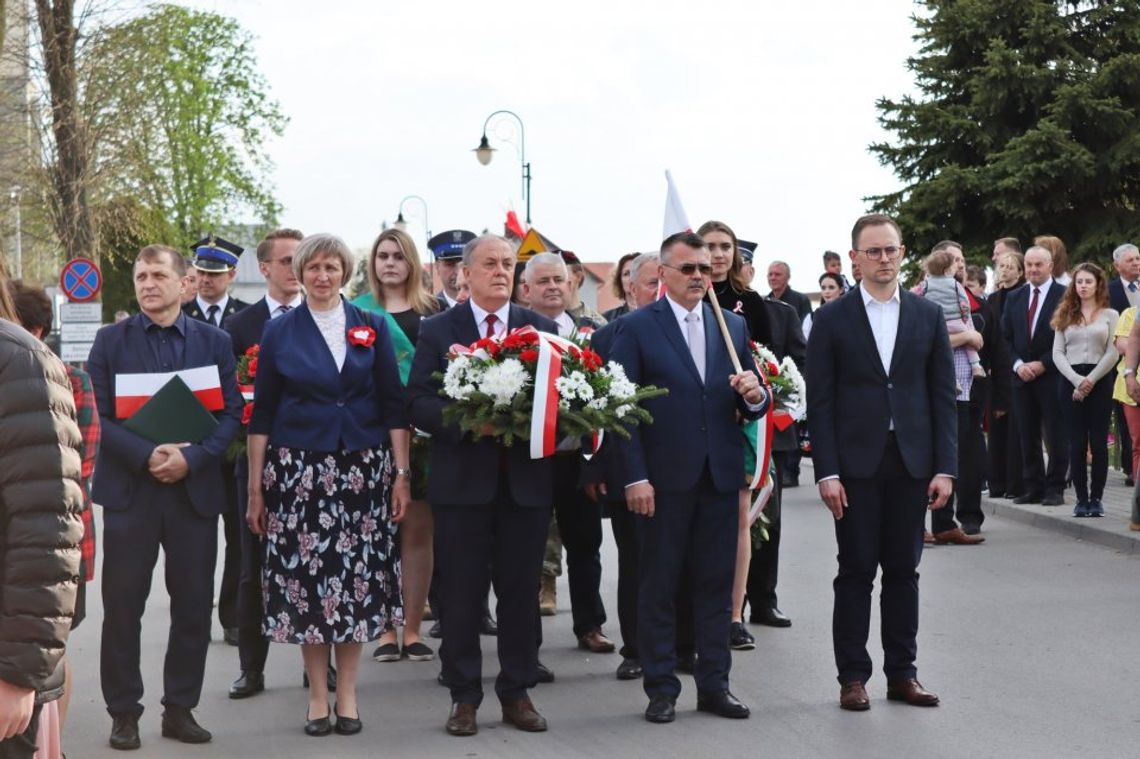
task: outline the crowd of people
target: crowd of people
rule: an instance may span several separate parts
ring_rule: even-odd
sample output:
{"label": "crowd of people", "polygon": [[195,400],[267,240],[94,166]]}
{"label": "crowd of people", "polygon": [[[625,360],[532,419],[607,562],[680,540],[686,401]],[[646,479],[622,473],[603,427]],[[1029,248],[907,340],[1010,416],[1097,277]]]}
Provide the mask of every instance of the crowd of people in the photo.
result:
{"label": "crowd of people", "polygon": [[[1103,517],[1110,423],[1115,414],[1128,485],[1140,460],[1140,325],[1140,250],[1128,243],[1114,250],[1115,279],[1091,262],[1071,267],[1062,240],[1044,235],[1025,251],[1008,236],[993,245],[994,290],[955,241],[940,241],[924,258],[918,284],[902,288],[903,230],[888,216],[868,215],[852,228],[849,282],[838,253],[824,253],[818,307],[790,286],[790,265],[771,261],[766,296],[753,289],[755,247],[719,220],[668,237],[656,251],[621,256],[610,284],[621,305],[601,315],[582,301],[583,265],[570,250],[539,253],[520,263],[515,242],[455,229],[430,239],[431,268],[400,229],[380,233],[363,262],[365,289],[351,300],[344,295],[358,265],[341,238],[283,228],[267,234],[254,251],[267,293],[250,305],[228,294],[242,248],[210,235],[187,256],[161,244],[140,249],[132,269],[138,312],[99,330],[85,371],[62,365],[40,341],[52,330],[52,304],[41,289],[0,281],[0,386],[6,393],[0,447],[0,516],[9,526],[1,545],[0,599],[0,757],[57,756],[71,685],[64,651],[68,630],[82,622],[95,564],[93,501],[103,506],[100,680],[115,749],[137,749],[144,706],[140,653],[141,621],[161,548],[172,614],[163,677],[161,735],[189,744],[213,740],[193,714],[202,694],[219,551],[225,568],[216,603],[226,642],[237,647],[240,671],[227,696],[244,700],[263,692],[270,643],[299,645],[307,700],[305,735],[357,734],[364,728],[356,687],[366,644],[375,662],[435,660],[452,705],[444,727],[453,736],[475,735],[483,695],[481,637],[495,635],[500,669],[494,685],[504,721],[525,732],[548,729],[529,692],[556,675],[541,662],[542,616],[555,613],[564,553],[575,642],[594,654],[618,652],[617,679],[643,681],[649,723],[673,722],[685,672],[694,676],[697,709],[737,720],[751,712],[729,689],[732,652],[756,648],[748,623],[787,628],[793,623],[777,606],[782,489],[799,485],[801,456],[810,451],[820,498],[834,517],[838,551],[832,636],[842,709],[869,709],[871,585],[882,569],[882,626],[887,698],[923,707],[940,703],[917,679],[918,575],[923,543],[975,545],[983,541],[982,491],[1023,504],[1061,505],[1071,483],[1075,517]],[[643,403],[656,421],[607,440],[592,457],[571,437],[544,459],[490,437],[465,434],[448,417],[440,380],[454,346],[503,338],[520,327],[582,340],[636,383],[670,390]],[[807,420],[773,433],[766,541],[754,539],[746,441],[741,427],[774,409],[748,340],[805,370]],[[177,375],[209,419],[197,433],[172,414],[150,429],[134,416],[165,393]],[[617,643],[607,635],[600,546],[607,517],[617,549]]]}

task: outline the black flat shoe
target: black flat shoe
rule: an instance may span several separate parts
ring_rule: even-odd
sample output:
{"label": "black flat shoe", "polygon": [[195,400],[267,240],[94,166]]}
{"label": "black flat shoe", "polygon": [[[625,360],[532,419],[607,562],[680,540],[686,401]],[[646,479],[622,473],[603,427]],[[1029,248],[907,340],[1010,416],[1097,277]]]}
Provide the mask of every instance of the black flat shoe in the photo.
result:
{"label": "black flat shoe", "polygon": [[767,607],[760,609],[754,609],[749,621],[754,624],[759,624],[774,627],[790,627],[792,623],[789,617],[775,607]]}
{"label": "black flat shoe", "polygon": [[109,740],[110,747],[117,750],[138,750],[141,745],[138,726],[139,716],[129,715],[113,716],[113,725]]}
{"label": "black flat shoe", "polygon": [[732,695],[730,691],[725,690],[717,693],[698,694],[697,705],[697,710],[712,713],[722,717],[736,719],[743,719],[750,716],[750,709]]}
{"label": "black flat shoe", "polygon": [[675,719],[675,705],[673,700],[662,696],[652,698],[645,712],[645,719],[649,722],[657,724],[664,724],[673,722]]}
{"label": "black flat shoe", "polygon": [[177,740],[184,743],[193,744],[207,743],[212,740],[212,735],[197,723],[190,709],[183,707],[167,705],[162,716],[161,733],[163,737]]}
{"label": "black flat shoe", "polygon": [[434,639],[441,639],[441,626],[439,621],[436,621],[431,627],[428,632],[428,636]]}
{"label": "black flat shoe", "polygon": [[730,627],[729,638],[730,648],[733,650],[743,651],[755,649],[755,639],[747,630],[742,622],[733,622]]}
{"label": "black flat shoe", "polygon": [[363,726],[359,716],[355,718],[343,716],[339,713],[338,706],[334,706],[334,712],[336,713],[335,732],[341,735],[354,735],[361,732]]}
{"label": "black flat shoe", "polygon": [[311,719],[306,711],[306,723],[304,729],[305,734],[312,737],[322,737],[330,735],[333,731],[333,727],[330,718],[330,714],[326,714],[323,718]]}
{"label": "black flat shoe", "polygon": [[632,658],[624,658],[616,671],[616,679],[626,681],[640,679],[643,675],[643,669],[639,660]]}
{"label": "black flat shoe", "polygon": [[555,679],[554,673],[540,661],[537,664],[537,683],[553,683]]}
{"label": "black flat shoe", "polygon": [[242,671],[241,675],[230,687],[228,695],[230,699],[242,699],[250,697],[264,691],[264,676],[262,672]]}

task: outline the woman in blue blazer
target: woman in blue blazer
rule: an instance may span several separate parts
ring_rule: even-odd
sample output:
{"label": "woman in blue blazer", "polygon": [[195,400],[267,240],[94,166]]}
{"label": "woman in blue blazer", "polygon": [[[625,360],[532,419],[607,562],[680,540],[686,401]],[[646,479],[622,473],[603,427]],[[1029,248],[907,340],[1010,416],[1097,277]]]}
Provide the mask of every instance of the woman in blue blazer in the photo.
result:
{"label": "woman in blue blazer", "polygon": [[[345,302],[339,293],[353,272],[351,253],[343,241],[329,234],[305,237],[294,254],[293,267],[307,294],[303,305],[267,324],[262,338],[255,382],[255,401],[249,429],[249,525],[253,533],[265,536],[262,582],[265,594],[264,632],[274,641],[301,644],[310,686],[305,733],[321,737],[333,731],[330,711],[336,711],[335,732],[352,735],[361,729],[355,688],[362,644],[403,623],[397,527],[410,500],[408,424],[392,340],[385,321]],[[339,676],[336,709],[329,709],[326,676],[330,648],[335,648]]]}

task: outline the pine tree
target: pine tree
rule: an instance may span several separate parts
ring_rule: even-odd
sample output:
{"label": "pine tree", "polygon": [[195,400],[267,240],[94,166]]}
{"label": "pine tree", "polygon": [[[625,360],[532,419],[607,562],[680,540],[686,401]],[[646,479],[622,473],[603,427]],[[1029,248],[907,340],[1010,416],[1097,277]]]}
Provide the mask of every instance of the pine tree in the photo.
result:
{"label": "pine tree", "polygon": [[993,239],[1011,234],[1027,242],[1039,234],[1055,234],[1065,240],[1073,260],[1109,260],[1112,249],[1121,242],[1140,239],[1140,41],[1140,2],[1058,2],[1044,0],[930,0],[915,18],[920,51],[907,64],[915,74],[919,97],[879,101],[880,123],[897,138],[870,147],[884,165],[891,166],[906,186],[898,192],[871,198],[876,209],[897,215],[911,250],[922,254],[943,237],[962,241],[972,261],[988,262]]}

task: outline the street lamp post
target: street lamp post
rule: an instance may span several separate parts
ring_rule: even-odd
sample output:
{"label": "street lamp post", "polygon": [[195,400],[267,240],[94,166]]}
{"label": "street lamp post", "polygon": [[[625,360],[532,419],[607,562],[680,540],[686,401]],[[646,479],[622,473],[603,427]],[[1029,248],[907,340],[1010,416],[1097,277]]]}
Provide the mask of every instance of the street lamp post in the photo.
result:
{"label": "street lamp post", "polygon": [[519,131],[519,139],[520,159],[522,170],[523,193],[526,206],[526,222],[529,226],[531,222],[531,194],[530,190],[531,182],[531,164],[525,160],[525,132],[522,120],[517,114],[509,110],[497,110],[489,115],[485,121],[479,146],[473,150],[479,162],[486,167],[492,159],[495,148],[491,147],[487,135],[487,128],[493,118],[499,115],[505,115],[511,117],[517,122]]}
{"label": "street lamp post", "polygon": [[412,194],[404,197],[400,202],[397,219],[395,223],[396,227],[402,230],[406,229],[406,221],[403,214],[403,209],[406,202],[410,200],[418,200],[422,207],[424,226],[426,234],[426,239],[430,240],[432,236],[428,220],[428,209],[426,201],[422,196]]}

